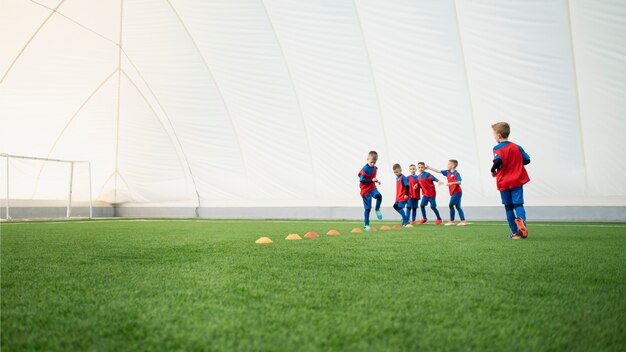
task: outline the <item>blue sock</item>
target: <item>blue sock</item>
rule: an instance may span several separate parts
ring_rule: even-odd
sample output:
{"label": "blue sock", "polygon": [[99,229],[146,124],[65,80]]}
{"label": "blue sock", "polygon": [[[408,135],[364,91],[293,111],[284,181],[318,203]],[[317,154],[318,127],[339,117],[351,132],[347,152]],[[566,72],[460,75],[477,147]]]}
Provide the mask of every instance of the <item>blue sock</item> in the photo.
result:
{"label": "blue sock", "polygon": [[381,206],[382,200],[382,196],[378,195],[375,199],[376,199],[375,210],[379,210]]}
{"label": "blue sock", "polygon": [[508,224],[511,230],[511,233],[517,233],[518,228],[515,222],[515,216],[514,209],[512,205],[505,205],[506,216],[507,218]]}
{"label": "blue sock", "polygon": [[449,206],[450,212],[450,220],[453,221],[455,220],[455,213],[454,206],[452,205]]}
{"label": "blue sock", "polygon": [[526,224],[526,213],[524,208],[523,205],[516,205],[514,209],[517,216],[518,217],[520,217]]}
{"label": "blue sock", "polygon": [[465,221],[465,218],[464,213],[461,207],[460,206],[456,206],[456,208],[459,214],[460,218],[461,221]]}
{"label": "blue sock", "polygon": [[421,205],[420,207],[422,215],[423,220],[424,219],[428,219],[426,217],[425,205]]}
{"label": "blue sock", "polygon": [[407,217],[403,208],[401,208],[398,206],[394,204],[394,209],[400,214],[402,219],[402,223],[405,224],[407,220]]}
{"label": "blue sock", "polygon": [[371,209],[365,209],[364,212],[364,222],[365,226],[369,226],[370,222],[369,220]]}
{"label": "blue sock", "polygon": [[437,219],[437,220],[441,220],[441,219],[438,209],[435,207],[431,207],[431,208],[435,214]]}

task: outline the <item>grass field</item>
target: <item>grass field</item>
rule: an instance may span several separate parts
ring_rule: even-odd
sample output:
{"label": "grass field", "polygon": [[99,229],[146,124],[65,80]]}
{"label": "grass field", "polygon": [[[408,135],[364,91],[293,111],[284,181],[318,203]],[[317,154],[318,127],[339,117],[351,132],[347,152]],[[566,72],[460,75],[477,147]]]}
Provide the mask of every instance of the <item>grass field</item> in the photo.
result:
{"label": "grass field", "polygon": [[[414,228],[354,235],[348,230],[361,225],[356,222],[284,221],[113,221],[1,223],[1,351],[59,351],[82,350],[116,351],[207,350],[275,350],[280,351],[351,350],[479,350],[624,351],[626,347],[626,224],[531,223],[529,240],[506,240],[506,223],[477,223],[464,228],[423,225]],[[320,232],[321,238],[298,241],[283,241],[288,233]],[[274,244],[258,245],[253,241],[262,236],[273,238]],[[332,228],[339,230],[342,236],[322,235]]]}

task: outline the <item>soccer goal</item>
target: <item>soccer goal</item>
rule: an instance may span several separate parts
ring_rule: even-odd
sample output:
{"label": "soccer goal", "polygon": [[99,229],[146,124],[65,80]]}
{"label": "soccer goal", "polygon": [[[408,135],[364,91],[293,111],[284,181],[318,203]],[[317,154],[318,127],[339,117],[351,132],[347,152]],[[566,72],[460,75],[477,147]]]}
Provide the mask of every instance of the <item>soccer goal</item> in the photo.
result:
{"label": "soccer goal", "polygon": [[63,160],[4,154],[0,155],[0,173],[4,178],[4,187],[1,193],[2,205],[0,216],[3,220],[20,219],[69,218],[92,218],[91,167],[90,161]]}

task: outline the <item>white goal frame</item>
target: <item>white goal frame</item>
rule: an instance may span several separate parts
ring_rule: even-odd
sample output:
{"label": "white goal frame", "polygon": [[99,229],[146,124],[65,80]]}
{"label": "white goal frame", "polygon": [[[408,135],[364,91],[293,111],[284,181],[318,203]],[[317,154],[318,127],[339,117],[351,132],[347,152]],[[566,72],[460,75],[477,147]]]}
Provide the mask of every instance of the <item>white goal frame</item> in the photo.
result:
{"label": "white goal frame", "polygon": [[89,220],[93,217],[92,185],[91,172],[91,165],[90,161],[74,160],[67,160],[46,158],[26,156],[16,155],[4,153],[0,153],[0,158],[5,158],[6,162],[6,220],[11,220],[10,211],[10,162],[9,164],[10,159],[20,159],[35,160],[47,162],[60,162],[69,164],[69,176],[68,193],[66,209],[66,219],[71,218],[72,204],[73,179],[74,173],[74,164],[81,163],[86,163],[88,167],[89,202]]}

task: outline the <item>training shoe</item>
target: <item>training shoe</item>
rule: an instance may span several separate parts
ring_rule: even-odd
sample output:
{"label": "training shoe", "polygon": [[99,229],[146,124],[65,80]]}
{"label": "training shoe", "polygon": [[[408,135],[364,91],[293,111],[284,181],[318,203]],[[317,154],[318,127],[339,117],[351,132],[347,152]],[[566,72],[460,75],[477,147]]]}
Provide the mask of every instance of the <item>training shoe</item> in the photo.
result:
{"label": "training shoe", "polygon": [[508,235],[507,238],[511,239],[515,239],[516,240],[522,238],[516,234],[512,233]]}
{"label": "training shoe", "polygon": [[518,226],[518,230],[517,235],[522,238],[525,239],[527,238],[528,234],[526,227],[523,220],[521,218],[517,217],[516,219],[515,217],[515,222],[517,225]]}
{"label": "training shoe", "polygon": [[421,224],[419,225],[426,223],[428,220],[424,218],[425,219],[420,220],[418,224]]}
{"label": "training shoe", "polygon": [[381,220],[383,219],[383,216],[380,210],[378,209],[375,210],[375,211],[378,219]]}
{"label": "training shoe", "polygon": [[441,219],[437,219],[439,220],[436,220],[435,225],[439,225],[442,224],[442,220]]}
{"label": "training shoe", "polygon": [[449,221],[443,226],[454,226],[456,225],[455,221]]}
{"label": "training shoe", "polygon": [[414,221],[416,220],[412,221],[412,223],[410,224],[414,225],[418,225],[419,224],[418,221]]}
{"label": "training shoe", "polygon": [[463,220],[462,221],[461,220],[457,226],[465,226],[467,225],[467,221]]}
{"label": "training shoe", "polygon": [[364,226],[364,231],[366,232],[370,232],[371,230],[370,226]]}

